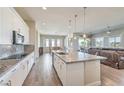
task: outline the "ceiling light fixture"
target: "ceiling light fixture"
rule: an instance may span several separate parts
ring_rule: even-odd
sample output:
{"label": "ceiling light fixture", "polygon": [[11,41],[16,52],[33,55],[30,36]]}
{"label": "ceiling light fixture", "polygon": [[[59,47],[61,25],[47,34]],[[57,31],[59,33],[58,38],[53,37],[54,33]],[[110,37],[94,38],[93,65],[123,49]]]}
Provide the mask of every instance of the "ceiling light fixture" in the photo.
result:
{"label": "ceiling light fixture", "polygon": [[47,10],[47,8],[46,7],[42,7],[43,10]]}
{"label": "ceiling light fixture", "polygon": [[[75,19],[75,34],[77,31],[77,16],[79,15],[76,14],[74,15]],[[77,39],[76,35],[74,38],[75,39]]]}
{"label": "ceiling light fixture", "polygon": [[106,27],[108,28],[107,34],[110,34],[111,32],[110,26]]}
{"label": "ceiling light fixture", "polygon": [[86,7],[84,7],[83,10],[83,18],[84,16],[83,21],[83,29],[84,27],[83,32],[84,30],[83,38],[86,38],[85,30],[86,22],[86,17],[85,19],[86,15]]}
{"label": "ceiling light fixture", "polygon": [[71,22],[73,21],[69,20],[69,24],[68,29],[69,27],[69,32],[68,36],[69,38],[73,38],[73,34],[71,30]]}
{"label": "ceiling light fixture", "polygon": [[69,24],[68,28],[71,29],[71,20],[69,20]]}

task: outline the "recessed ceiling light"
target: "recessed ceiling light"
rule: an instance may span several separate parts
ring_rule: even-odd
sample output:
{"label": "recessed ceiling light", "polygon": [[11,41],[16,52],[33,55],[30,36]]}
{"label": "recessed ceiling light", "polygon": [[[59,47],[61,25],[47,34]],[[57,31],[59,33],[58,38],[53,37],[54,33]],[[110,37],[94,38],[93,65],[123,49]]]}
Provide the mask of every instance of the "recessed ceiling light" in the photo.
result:
{"label": "recessed ceiling light", "polygon": [[42,7],[43,10],[47,10],[47,8],[46,7]]}

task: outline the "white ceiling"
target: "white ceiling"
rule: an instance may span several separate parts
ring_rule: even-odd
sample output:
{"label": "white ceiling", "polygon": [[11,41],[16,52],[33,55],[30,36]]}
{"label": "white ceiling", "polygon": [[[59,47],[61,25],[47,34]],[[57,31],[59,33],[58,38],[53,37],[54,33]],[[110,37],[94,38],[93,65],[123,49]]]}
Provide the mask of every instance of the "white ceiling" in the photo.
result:
{"label": "white ceiling", "polygon": [[[44,10],[40,7],[28,7],[18,8],[20,7],[16,8],[16,9],[25,20],[34,20],[37,24],[38,29],[42,34],[61,35],[67,35],[70,31],[68,27],[70,18],[72,21],[72,26],[71,31],[74,32],[74,15],[76,14],[78,15],[77,20],[77,32],[90,33],[98,32],[99,31],[103,31],[103,29],[106,29],[108,25],[112,28],[115,28],[122,24],[123,27],[124,21],[124,8],[112,8],[92,7],[88,7],[86,10],[86,29],[87,30],[83,31],[83,8],[81,7],[47,7],[47,10]],[[42,24],[45,23],[46,23],[46,25]]]}

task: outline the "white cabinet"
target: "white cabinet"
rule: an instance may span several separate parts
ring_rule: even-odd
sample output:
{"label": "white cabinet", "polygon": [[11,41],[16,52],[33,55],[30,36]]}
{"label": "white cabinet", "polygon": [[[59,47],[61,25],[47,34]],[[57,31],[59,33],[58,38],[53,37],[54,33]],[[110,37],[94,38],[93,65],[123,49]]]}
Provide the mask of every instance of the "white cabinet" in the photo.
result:
{"label": "white cabinet", "polygon": [[9,80],[12,75],[11,71],[7,72],[9,73],[5,73],[7,74],[3,76],[0,78],[0,86],[10,86],[11,85],[11,81]]}
{"label": "white cabinet", "polygon": [[28,44],[29,42],[29,28],[28,27],[23,20],[18,17],[16,13],[14,16],[15,16],[14,19],[14,26],[13,30],[17,31],[21,34],[24,35],[24,44]]}
{"label": "white cabinet", "polygon": [[2,20],[2,28],[1,26],[2,30],[2,39],[1,43],[4,44],[11,44],[12,42],[12,33],[14,21],[14,16],[12,12],[9,8],[2,8],[1,12],[2,10],[2,18],[1,16]]}
{"label": "white cabinet", "polygon": [[23,60],[17,69],[16,67],[14,72],[14,69],[12,73],[15,73],[13,74],[12,74],[11,78],[10,76],[11,86],[21,86],[23,83],[28,73],[27,70],[27,63]]}
{"label": "white cabinet", "polygon": [[29,57],[28,55],[27,65],[28,73],[29,73],[34,63],[34,51],[32,54],[31,53]]}
{"label": "white cabinet", "polygon": [[[0,8],[0,36],[1,38],[2,39],[2,8]],[[2,40],[1,40],[0,41],[0,45],[2,42]]]}
{"label": "white cabinet", "polygon": [[65,63],[61,61],[60,64],[60,78],[64,85],[66,82],[65,83],[66,80],[66,64]]}
{"label": "white cabinet", "polygon": [[83,85],[88,86],[97,85],[101,85],[100,74],[100,60],[94,60],[83,62],[85,61],[81,62],[67,63],[63,61],[60,57],[60,56],[58,57],[55,53],[54,56],[54,62],[53,60],[54,67],[63,85],[76,86],[85,86]]}
{"label": "white cabinet", "polygon": [[60,60],[62,59],[55,55],[53,56],[54,58],[54,67],[63,85],[70,85],[68,86],[75,85],[84,85],[85,81],[84,83],[84,66],[83,62],[80,62],[80,64],[78,63],[75,64],[75,63],[66,64],[63,60]]}
{"label": "white cabinet", "polygon": [[[34,63],[34,52],[32,53],[26,57],[26,58],[21,61],[14,67],[4,75],[1,77],[0,78],[0,86],[21,86],[26,78],[32,67]],[[27,63],[28,62],[30,63]]]}
{"label": "white cabinet", "polygon": [[59,77],[62,83],[64,84],[66,80],[66,65],[60,58],[55,55],[54,56],[54,66]]}
{"label": "white cabinet", "polygon": [[54,55],[54,67],[56,70],[56,72],[59,72],[59,64],[57,56]]}
{"label": "white cabinet", "polygon": [[24,78],[22,69],[22,65],[18,65],[20,66],[16,68],[10,73],[12,73],[11,77],[10,77],[8,82],[9,82],[11,86],[16,86],[16,85],[20,86],[22,84],[22,80],[20,79]]}
{"label": "white cabinet", "polygon": [[1,81],[0,85],[13,86],[21,86],[23,83],[28,73],[27,70],[27,63],[24,61],[23,61],[15,67],[14,68],[14,69],[9,72],[11,74],[7,75],[6,74],[6,78],[5,76]]}
{"label": "white cabinet", "polygon": [[28,27],[25,23],[24,21],[14,9],[15,8],[9,8],[5,7],[7,8],[0,8],[0,44],[12,44],[12,32],[13,30],[21,32],[19,33],[23,35],[24,35],[25,40],[24,43],[24,44],[28,44],[29,42],[29,31]]}

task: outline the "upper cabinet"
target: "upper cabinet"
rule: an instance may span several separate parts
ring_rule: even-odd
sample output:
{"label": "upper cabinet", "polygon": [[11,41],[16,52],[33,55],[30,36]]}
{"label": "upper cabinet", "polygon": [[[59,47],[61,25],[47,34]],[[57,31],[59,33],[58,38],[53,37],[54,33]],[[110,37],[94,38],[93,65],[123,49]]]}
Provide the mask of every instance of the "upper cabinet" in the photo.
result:
{"label": "upper cabinet", "polygon": [[2,43],[5,44],[11,44],[12,40],[12,33],[14,25],[13,26],[14,23],[13,18],[14,20],[14,15],[12,11],[8,8],[2,8]]}
{"label": "upper cabinet", "polygon": [[24,43],[24,44],[28,44],[29,42],[29,30],[27,25],[26,24],[16,11],[12,8],[0,8],[0,16],[1,20],[0,27],[0,37],[1,35],[0,40],[0,44],[12,44],[12,32],[13,30],[17,31],[21,34],[24,35],[24,40],[25,38]]}
{"label": "upper cabinet", "polygon": [[[2,11],[1,10],[3,10],[0,8],[0,37],[2,37],[2,13],[1,13]],[[0,45],[2,40],[0,40]],[[0,38],[1,39],[1,38]]]}

